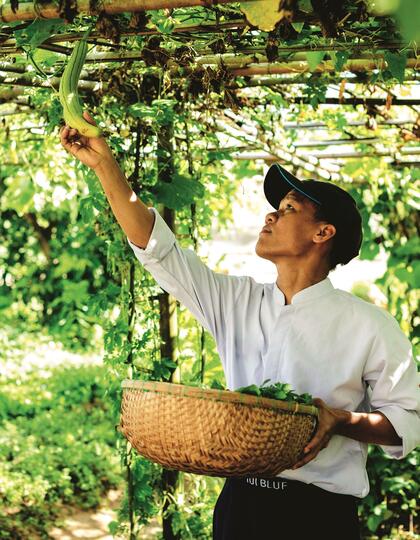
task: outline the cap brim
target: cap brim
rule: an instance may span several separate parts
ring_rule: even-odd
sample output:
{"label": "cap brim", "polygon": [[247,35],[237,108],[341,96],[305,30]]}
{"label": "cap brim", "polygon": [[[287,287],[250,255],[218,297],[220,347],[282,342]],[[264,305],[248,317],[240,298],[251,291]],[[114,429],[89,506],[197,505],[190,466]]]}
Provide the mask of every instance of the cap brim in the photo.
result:
{"label": "cap brim", "polygon": [[277,210],[279,207],[281,201],[291,189],[294,189],[318,204],[321,202],[305,191],[304,183],[277,163],[276,163],[269,167],[264,180],[264,193],[269,203]]}

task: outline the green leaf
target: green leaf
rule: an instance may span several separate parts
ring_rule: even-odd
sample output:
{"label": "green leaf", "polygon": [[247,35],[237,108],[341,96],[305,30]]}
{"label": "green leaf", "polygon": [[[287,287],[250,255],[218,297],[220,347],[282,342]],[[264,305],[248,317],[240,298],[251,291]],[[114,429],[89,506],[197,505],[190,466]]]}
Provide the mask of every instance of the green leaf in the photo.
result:
{"label": "green leaf", "polygon": [[325,55],[325,51],[307,51],[306,54],[306,58],[311,71],[314,71],[323,59]]}
{"label": "green leaf", "polygon": [[245,387],[241,387],[235,390],[237,392],[249,394],[253,395],[260,396],[261,392],[258,386],[254,384],[255,385],[250,385]]}
{"label": "green leaf", "polygon": [[380,250],[380,246],[378,244],[371,242],[365,242],[362,244],[362,248],[359,255],[360,259],[365,260],[373,260],[378,255]]}
{"label": "green leaf", "polygon": [[191,204],[195,199],[203,197],[205,191],[203,186],[201,183],[186,176],[175,174],[170,183],[161,183],[151,187],[150,190],[155,196],[158,202],[163,204],[169,208],[176,209],[180,209]]}
{"label": "green leaf", "polygon": [[279,9],[279,4],[278,0],[261,0],[258,2],[240,2],[240,10],[244,13],[248,22],[253,25],[264,31],[269,32],[273,30],[278,22],[283,19],[284,16],[283,9]]}
{"label": "green leaf", "polygon": [[33,199],[35,192],[34,184],[30,176],[23,175],[19,175],[10,178],[8,187],[4,193],[1,202],[1,209],[13,209],[20,215],[32,209],[33,205]]}
{"label": "green leaf", "polygon": [[336,71],[342,71],[342,70],[350,55],[350,53],[346,51],[337,51],[335,54],[335,67]]}
{"label": "green leaf", "polygon": [[218,381],[217,380],[213,380],[211,383],[210,388],[212,389],[221,390],[225,390],[224,386]]}
{"label": "green leaf", "polygon": [[397,79],[400,83],[404,83],[405,69],[407,62],[407,56],[402,54],[390,52],[389,50],[384,53],[384,57],[388,65],[389,70],[395,79]]}
{"label": "green leaf", "polygon": [[26,28],[14,31],[17,46],[29,46],[31,48],[36,48],[52,35],[63,23],[63,19],[36,19],[28,26]]}
{"label": "green leaf", "polygon": [[60,59],[62,59],[62,55],[54,52],[42,49],[37,48],[34,52],[33,56],[33,60],[38,64],[42,64],[43,67],[51,67]]}
{"label": "green leaf", "polygon": [[376,15],[380,15],[381,16],[385,15],[389,15],[395,12],[399,5],[400,0],[367,0],[367,5],[368,11]]}
{"label": "green leaf", "polygon": [[419,0],[400,0],[399,6],[396,15],[397,20],[398,20],[403,37],[408,41],[416,41],[420,40],[420,4]]}
{"label": "green leaf", "polygon": [[119,528],[119,523],[116,521],[111,521],[108,525],[108,529],[112,536],[116,535]]}
{"label": "green leaf", "polygon": [[3,309],[10,307],[13,302],[13,298],[10,296],[1,296],[0,294],[0,310]]}
{"label": "green leaf", "polygon": [[312,12],[313,10],[311,2],[311,0],[299,0],[299,1],[298,5],[300,10],[305,12],[308,13]]}
{"label": "green leaf", "polygon": [[302,31],[304,24],[304,22],[292,22],[291,24],[294,29],[297,33],[300,33]]}

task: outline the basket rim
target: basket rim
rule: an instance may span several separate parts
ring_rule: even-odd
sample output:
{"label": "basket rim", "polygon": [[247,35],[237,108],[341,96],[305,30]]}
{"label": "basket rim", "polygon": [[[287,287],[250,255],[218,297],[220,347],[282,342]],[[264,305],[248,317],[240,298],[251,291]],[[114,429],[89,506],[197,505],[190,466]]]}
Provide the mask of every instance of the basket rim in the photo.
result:
{"label": "basket rim", "polygon": [[286,411],[296,414],[305,414],[318,417],[318,408],[312,405],[301,404],[294,401],[285,401],[262,397],[228,390],[208,389],[176,383],[171,383],[156,381],[125,379],[121,382],[122,389],[131,390],[140,390],[157,393],[174,395],[182,397],[192,398],[207,399],[213,401],[220,401],[270,409],[274,409]]}

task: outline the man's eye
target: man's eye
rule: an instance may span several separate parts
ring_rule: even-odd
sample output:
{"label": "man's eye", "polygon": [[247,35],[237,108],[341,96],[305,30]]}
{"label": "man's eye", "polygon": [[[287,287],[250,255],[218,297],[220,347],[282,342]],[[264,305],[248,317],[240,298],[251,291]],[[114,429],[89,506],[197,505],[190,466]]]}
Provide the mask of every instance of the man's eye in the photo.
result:
{"label": "man's eye", "polygon": [[293,209],[294,211],[294,207],[291,204],[287,203],[286,203],[284,207],[279,209],[278,212],[281,216],[286,210]]}

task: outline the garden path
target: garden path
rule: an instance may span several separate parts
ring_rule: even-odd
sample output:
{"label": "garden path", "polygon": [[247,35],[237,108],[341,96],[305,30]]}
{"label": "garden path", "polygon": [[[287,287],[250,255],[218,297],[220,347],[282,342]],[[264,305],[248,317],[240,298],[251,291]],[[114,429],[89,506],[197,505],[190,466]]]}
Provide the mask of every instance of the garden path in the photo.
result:
{"label": "garden path", "polygon": [[[125,540],[120,537],[114,537],[109,533],[108,524],[112,521],[116,519],[116,511],[120,502],[121,492],[116,490],[112,490],[108,493],[106,502],[97,509],[93,511],[85,511],[74,508],[68,510],[62,518],[63,522],[62,527],[54,527],[49,533],[51,540]],[[153,520],[151,524],[144,528],[141,535],[141,540],[156,540],[161,529],[157,520]]]}

